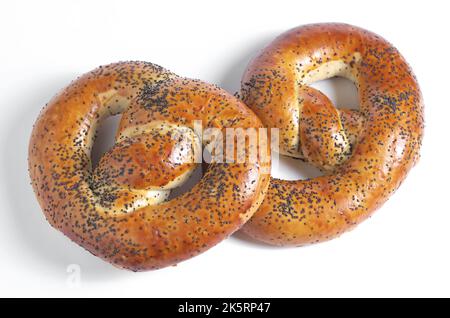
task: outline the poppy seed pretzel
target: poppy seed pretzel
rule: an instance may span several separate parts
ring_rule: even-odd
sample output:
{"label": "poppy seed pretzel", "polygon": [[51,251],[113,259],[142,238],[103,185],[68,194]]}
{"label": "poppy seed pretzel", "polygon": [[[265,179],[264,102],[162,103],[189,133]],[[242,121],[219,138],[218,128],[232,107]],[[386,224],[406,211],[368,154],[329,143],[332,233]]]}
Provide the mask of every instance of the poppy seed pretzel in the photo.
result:
{"label": "poppy seed pretzel", "polygon": [[[378,35],[351,25],[325,23],[301,26],[288,31],[275,39],[250,63],[243,77],[241,93],[242,99],[260,118],[266,127],[276,127],[280,129],[280,152],[296,157],[301,157],[327,171],[326,175],[313,179],[293,181],[272,179],[266,196],[261,206],[252,218],[243,228],[246,233],[259,240],[276,245],[302,245],[331,239],[354,227],[382,205],[399,186],[419,157],[424,125],[422,96],[417,81],[406,61],[394,47]],[[354,82],[358,88],[360,112],[333,109],[330,101],[317,90],[308,86],[315,81],[329,78],[342,75]]]}
{"label": "poppy seed pretzel", "polygon": [[[35,193],[49,223],[90,252],[117,266],[135,271],[155,269],[174,264],[203,252],[230,235],[249,219],[261,202],[269,180],[258,157],[256,162],[232,163],[211,163],[203,178],[189,191],[169,201],[165,201],[168,191],[186,180],[195,165],[192,160],[200,148],[192,122],[199,119],[204,127],[226,128],[262,128],[260,120],[241,102],[221,89],[203,82],[180,77],[156,65],[142,62],[122,62],[101,67],[78,78],[51,100],[41,113],[33,129],[29,147],[29,169]],[[98,124],[104,117],[122,113],[115,146],[103,156],[95,170],[91,166],[90,154]]]}

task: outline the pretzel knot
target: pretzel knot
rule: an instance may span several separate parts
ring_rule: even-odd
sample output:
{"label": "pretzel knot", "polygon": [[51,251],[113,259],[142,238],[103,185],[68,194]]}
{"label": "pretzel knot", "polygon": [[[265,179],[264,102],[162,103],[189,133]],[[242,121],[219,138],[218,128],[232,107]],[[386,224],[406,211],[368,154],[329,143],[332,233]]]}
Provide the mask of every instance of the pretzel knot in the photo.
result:
{"label": "pretzel knot", "polygon": [[[242,94],[245,102],[251,107],[256,106],[255,112],[268,124],[280,129],[279,152],[284,155],[303,159],[321,169],[327,171],[333,170],[350,158],[360,135],[364,124],[364,117],[359,111],[343,107],[339,109],[335,107],[326,95],[309,85],[317,81],[328,79],[337,76],[345,77],[355,82],[355,77],[347,63],[331,63],[325,64],[310,73],[305,71],[295,74],[296,79],[295,86],[289,93],[282,90],[277,92],[273,78],[280,75],[275,71],[269,75],[265,74],[253,75],[248,81],[244,81],[242,87]],[[274,105],[280,106],[275,109]],[[264,92],[269,94],[260,94]]]}
{"label": "pretzel knot", "polygon": [[[200,81],[183,78],[153,64],[141,62],[122,62],[101,67],[77,79],[50,101],[39,116],[32,133],[29,149],[29,166],[33,187],[47,220],[71,239],[91,252],[117,266],[136,271],[154,269],[177,263],[205,251],[237,230],[249,219],[261,202],[268,185],[269,177],[265,171],[270,162],[259,156],[259,152],[250,160],[251,150],[260,146],[250,144],[247,137],[243,138],[244,154],[239,154],[243,161],[220,162],[213,160],[202,178],[191,190],[166,202],[169,191],[185,182],[202,158],[202,147],[207,145],[194,124],[199,121],[203,128],[221,131],[228,129],[254,129],[257,134],[262,126],[260,120],[240,101],[217,87]],[[101,157],[98,167],[92,168],[90,153],[98,124],[104,117],[122,113],[114,147]],[[237,142],[232,148],[237,152]]]}
{"label": "pretzel knot", "polygon": [[[298,95],[299,105],[298,103],[298,136],[288,144],[283,145],[281,149],[281,153],[294,157],[302,158],[314,165],[323,170],[332,170],[342,164],[351,157],[353,149],[357,142],[364,124],[364,118],[359,111],[350,109],[337,109],[328,98],[328,97],[316,89],[305,85],[299,88]],[[341,71],[337,71],[326,73],[326,78],[341,74]],[[297,114],[292,114],[290,122],[294,122],[294,118]],[[283,129],[289,129],[287,126]]]}
{"label": "pretzel knot", "polygon": [[146,205],[158,204],[166,200],[171,190],[185,183],[195,168],[198,156],[201,155],[202,146],[199,137],[190,128],[165,122],[153,122],[147,125],[137,126],[126,129],[122,128],[117,135],[117,142],[108,152],[103,155],[98,165],[93,172],[90,184],[93,191],[99,198],[102,206],[110,211],[130,213]]}

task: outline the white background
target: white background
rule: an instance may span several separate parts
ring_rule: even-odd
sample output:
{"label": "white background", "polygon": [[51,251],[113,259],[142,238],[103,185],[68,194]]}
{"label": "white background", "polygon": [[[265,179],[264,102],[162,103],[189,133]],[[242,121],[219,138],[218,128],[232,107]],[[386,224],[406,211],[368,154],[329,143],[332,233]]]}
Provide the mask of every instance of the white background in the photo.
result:
{"label": "white background", "polygon": [[[220,296],[224,297],[319,296],[450,296],[450,266],[449,147],[449,69],[450,49],[448,33],[450,29],[447,1],[242,1],[162,1],[158,3],[147,1],[1,1],[0,9],[0,296]],[[384,36],[400,50],[414,69],[422,88],[426,105],[426,132],[420,161],[394,196],[370,219],[352,231],[333,241],[302,248],[275,248],[253,243],[236,235],[202,255],[173,267],[147,273],[135,273],[119,270],[85,252],[47,224],[30,187],[26,161],[28,140],[32,125],[42,106],[59,90],[77,76],[99,65],[121,60],[144,60],[159,64],[181,75],[215,83],[232,92],[238,89],[241,75],[250,58],[279,33],[301,24],[328,21],[345,22],[361,26]],[[350,87],[343,81],[329,81],[320,87],[339,104],[355,104]],[[298,162],[287,162],[275,173],[293,179],[304,173]],[[81,267],[81,282],[78,286],[68,283],[70,275],[65,271],[71,263]]]}

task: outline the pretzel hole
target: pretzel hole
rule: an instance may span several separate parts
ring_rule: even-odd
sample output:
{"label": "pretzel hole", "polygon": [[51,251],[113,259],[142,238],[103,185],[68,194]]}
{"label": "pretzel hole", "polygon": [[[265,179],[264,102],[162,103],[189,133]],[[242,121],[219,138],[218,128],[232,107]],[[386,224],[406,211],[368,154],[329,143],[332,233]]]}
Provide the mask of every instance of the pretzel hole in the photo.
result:
{"label": "pretzel hole", "polygon": [[104,153],[111,149],[115,143],[115,138],[121,117],[121,113],[117,115],[109,116],[101,120],[97,128],[96,135],[93,145],[91,153],[91,160],[93,169],[98,166],[100,160]]}
{"label": "pretzel hole", "polygon": [[196,166],[196,167],[187,181],[180,186],[173,189],[170,193],[167,200],[169,201],[184,194],[188,192],[201,180],[205,173],[208,168],[207,164],[203,163]]}
{"label": "pretzel hole", "polygon": [[305,180],[318,177],[324,175],[322,171],[316,167],[302,159],[292,157],[280,154],[277,162],[272,162],[271,171],[271,176],[277,179],[293,181],[298,180]]}
{"label": "pretzel hole", "polygon": [[312,83],[309,86],[319,90],[329,98],[332,102],[335,107],[341,109],[343,108],[348,109],[359,110],[359,101],[357,88],[355,84],[350,80],[346,78],[342,77],[334,77],[327,79],[323,80]]}

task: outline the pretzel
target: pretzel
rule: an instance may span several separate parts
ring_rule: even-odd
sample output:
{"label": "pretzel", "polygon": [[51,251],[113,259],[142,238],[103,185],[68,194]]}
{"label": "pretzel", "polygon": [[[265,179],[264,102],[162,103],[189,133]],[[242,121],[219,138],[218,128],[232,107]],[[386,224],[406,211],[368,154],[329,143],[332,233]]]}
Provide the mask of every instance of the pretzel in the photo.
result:
{"label": "pretzel", "polygon": [[[393,46],[376,34],[350,25],[325,23],[300,26],[282,34],[266,47],[249,65],[243,76],[241,90],[242,99],[260,118],[265,126],[279,128],[280,153],[290,156],[300,158],[322,169],[325,175],[313,179],[293,181],[272,179],[264,201],[250,221],[243,227],[243,231],[254,238],[273,245],[301,245],[329,240],[352,228],[368,217],[387,200],[400,185],[413,165],[418,160],[424,125],[422,96],[417,81],[406,61]],[[360,110],[336,109],[328,98],[309,84],[335,76],[344,77],[354,82],[358,90]]]}
{"label": "pretzel", "polygon": [[[174,264],[203,252],[230,235],[249,219],[261,202],[269,181],[259,156],[255,162],[211,162],[203,178],[189,191],[169,201],[165,201],[170,190],[184,183],[196,165],[195,158],[202,147],[198,133],[194,131],[193,122],[198,120],[206,127],[221,129],[230,128],[262,128],[260,120],[241,102],[221,89],[203,82],[180,77],[156,65],[142,62],[123,62],[97,68],[74,81],[46,105],[34,126],[29,146],[29,169],[33,187],[45,215],[50,224],[93,254],[119,267],[137,271],[155,269]],[[101,159],[97,167],[92,167],[90,155],[98,124],[104,117],[122,113],[115,145]]]}

